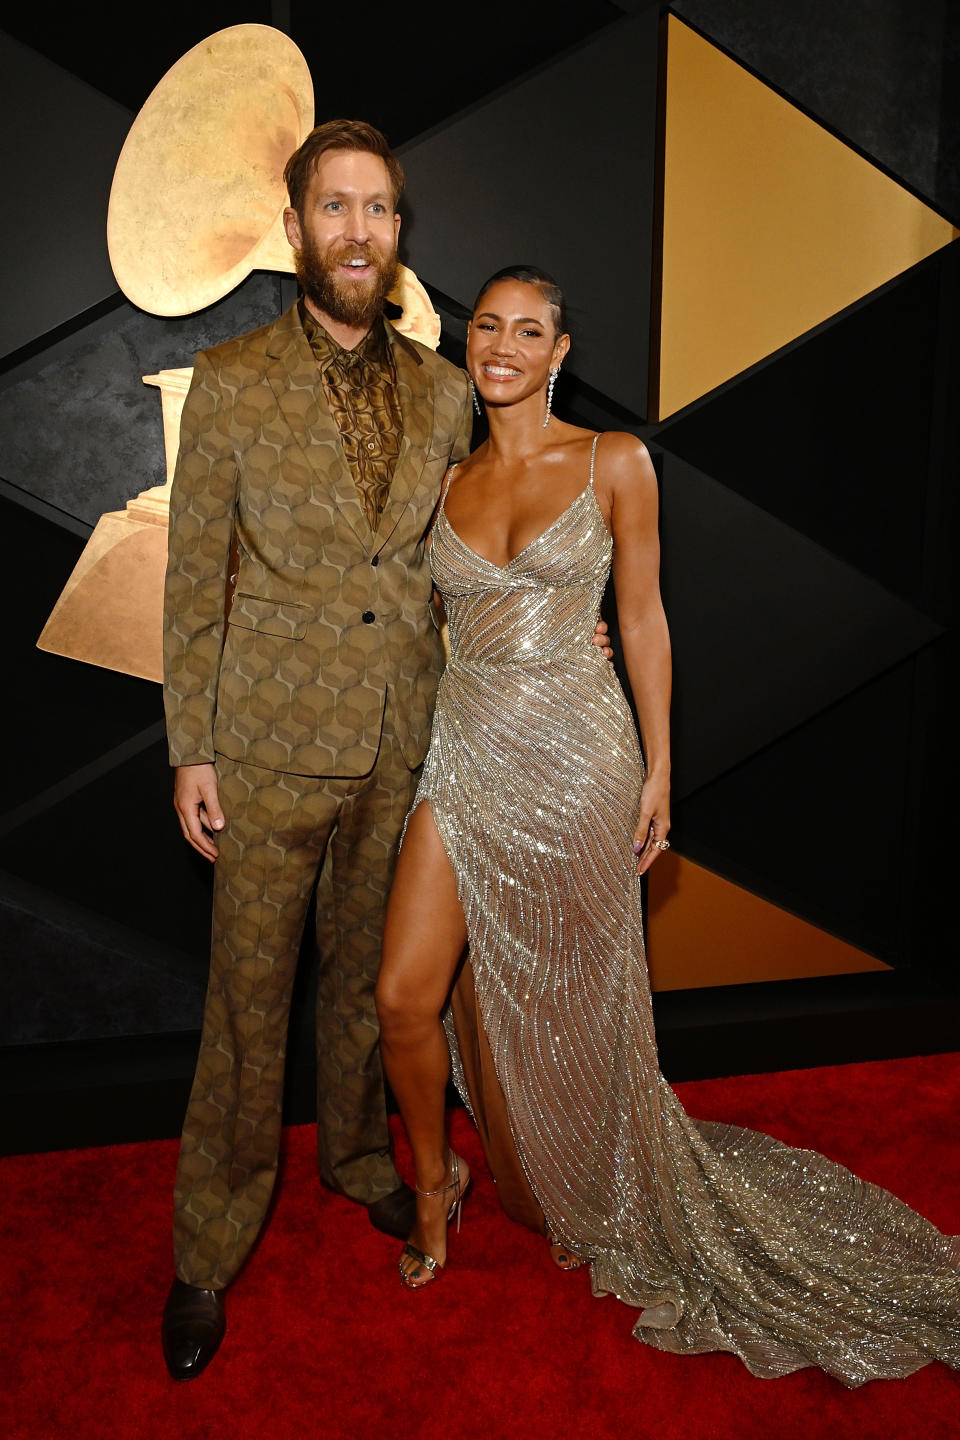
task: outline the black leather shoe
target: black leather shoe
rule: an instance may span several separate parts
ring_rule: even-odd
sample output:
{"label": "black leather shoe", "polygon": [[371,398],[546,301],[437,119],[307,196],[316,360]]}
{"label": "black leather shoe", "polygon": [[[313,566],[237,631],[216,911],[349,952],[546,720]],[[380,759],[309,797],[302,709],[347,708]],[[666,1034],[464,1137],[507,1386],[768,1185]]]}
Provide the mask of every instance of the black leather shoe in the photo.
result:
{"label": "black leather shoe", "polygon": [[397,1189],[369,1205],[367,1209],[371,1224],[381,1232],[405,1241],[409,1238],[416,1220],[416,1199],[414,1191],[404,1182]]}
{"label": "black leather shoe", "polygon": [[199,1375],[214,1356],[223,1338],[226,1328],[223,1292],[191,1286],[175,1278],[165,1305],[162,1326],[163,1351],[170,1375],[175,1379],[190,1379]]}

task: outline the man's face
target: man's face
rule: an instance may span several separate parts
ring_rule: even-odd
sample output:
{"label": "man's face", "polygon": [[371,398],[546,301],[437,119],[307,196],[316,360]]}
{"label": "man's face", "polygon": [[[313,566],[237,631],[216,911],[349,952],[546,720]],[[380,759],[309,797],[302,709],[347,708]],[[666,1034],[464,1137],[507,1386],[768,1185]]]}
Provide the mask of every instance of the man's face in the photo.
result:
{"label": "man's face", "polygon": [[395,282],[397,271],[397,240],[401,218],[394,212],[392,188],[385,163],[379,156],[366,152],[335,150],[323,155],[307,189],[302,216],[288,207],[284,213],[285,234],[297,253],[297,277],[311,308],[347,327],[368,329],[380,313],[386,296]]}

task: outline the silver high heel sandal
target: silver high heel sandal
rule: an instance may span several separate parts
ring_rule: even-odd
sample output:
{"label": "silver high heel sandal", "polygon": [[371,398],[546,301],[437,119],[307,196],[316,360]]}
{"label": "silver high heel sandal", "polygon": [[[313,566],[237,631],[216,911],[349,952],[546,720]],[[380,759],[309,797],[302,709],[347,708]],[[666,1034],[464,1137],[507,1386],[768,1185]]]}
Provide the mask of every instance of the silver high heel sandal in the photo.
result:
{"label": "silver high heel sandal", "polygon": [[[446,1266],[408,1241],[401,1252],[398,1262],[402,1284],[407,1288],[413,1290],[421,1288],[439,1278]],[[473,1178],[468,1174],[466,1184],[461,1184],[459,1156],[451,1150],[451,1181],[438,1189],[426,1191],[415,1185],[416,1193],[425,1196],[437,1196],[452,1190],[454,1194],[447,1216],[447,1225],[456,1216],[458,1234],[460,1230],[462,1204]],[[403,1267],[403,1259],[408,1256],[429,1272],[428,1278],[416,1280]]]}

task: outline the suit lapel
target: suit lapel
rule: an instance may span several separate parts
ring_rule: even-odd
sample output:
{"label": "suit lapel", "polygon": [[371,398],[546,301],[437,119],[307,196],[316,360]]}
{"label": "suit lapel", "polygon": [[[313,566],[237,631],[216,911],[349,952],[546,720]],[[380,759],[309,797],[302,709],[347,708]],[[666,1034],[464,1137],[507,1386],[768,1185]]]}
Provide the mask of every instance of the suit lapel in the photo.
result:
{"label": "suit lapel", "polygon": [[281,412],[295,439],[303,451],[320,485],[332,495],[339,512],[356,533],[366,551],[371,547],[373,539],[365,511],[343,451],[338,429],[325,401],[315,359],[293,306],[276,323],[267,350],[269,358],[265,376],[274,392]]}
{"label": "suit lapel", "polygon": [[386,326],[397,378],[398,398],[403,422],[403,437],[387,500],[376,531],[376,543],[378,550],[390,536],[418,487],[434,429],[435,382],[414,348],[388,322]]}

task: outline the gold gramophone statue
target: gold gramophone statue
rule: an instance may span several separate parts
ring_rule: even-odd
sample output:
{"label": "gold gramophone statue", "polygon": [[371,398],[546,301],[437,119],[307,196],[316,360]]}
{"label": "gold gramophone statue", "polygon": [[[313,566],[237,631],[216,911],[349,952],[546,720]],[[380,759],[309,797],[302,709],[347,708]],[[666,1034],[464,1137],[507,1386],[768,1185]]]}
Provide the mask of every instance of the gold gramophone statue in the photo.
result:
{"label": "gold gramophone statue", "polygon": [[[158,316],[179,316],[197,312],[226,296],[254,270],[294,273],[293,255],[281,222],[288,199],[282,173],[287,160],[313,127],[313,85],[303,54],[287,36],[272,27],[245,23],[219,31],[190,50],[163,77],[135,119],[119,157],[110,196],[107,231],[110,260],[120,289],[135,306]],[[37,642],[42,649],[157,681],[162,680],[162,608],[170,486],[178,445],[180,417],[193,370],[186,366],[142,378],[161,390],[167,479],[128,502],[125,510],[102,515]],[[434,349],[440,340],[440,319],[414,273],[402,265],[389,299],[402,309],[395,328]]]}

